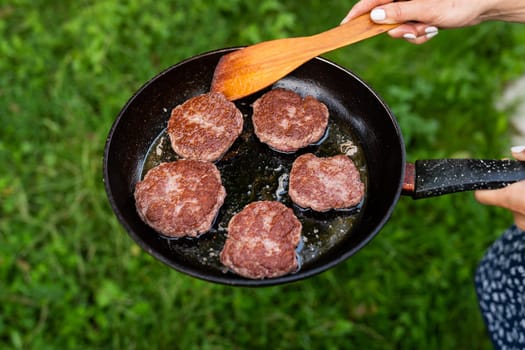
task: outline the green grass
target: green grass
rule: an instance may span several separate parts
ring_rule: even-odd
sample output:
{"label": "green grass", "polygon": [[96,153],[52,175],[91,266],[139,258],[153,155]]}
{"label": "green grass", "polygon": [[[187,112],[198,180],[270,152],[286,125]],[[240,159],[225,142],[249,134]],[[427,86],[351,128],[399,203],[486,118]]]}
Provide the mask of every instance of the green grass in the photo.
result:
{"label": "green grass", "polygon": [[[105,139],[115,116],[134,91],[159,71],[186,58],[216,48],[247,44],[279,37],[312,34],[338,24],[351,4],[343,1],[329,6],[319,0],[298,3],[273,1],[127,1],[14,1],[0,5],[0,254],[0,348],[29,349],[121,348],[230,349],[490,349],[490,344],[479,313],[473,287],[473,272],[486,247],[512,222],[509,214],[501,210],[479,206],[469,192],[419,201],[402,198],[388,224],[368,246],[345,263],[314,278],[288,285],[259,289],[233,288],[199,281],[170,269],[140,250],[120,226],[109,207],[103,187],[101,166]],[[489,22],[473,29],[443,31],[428,44],[418,47],[382,36],[331,53],[326,56],[360,75],[379,92],[397,116],[404,132],[409,160],[461,156],[498,158],[508,156],[508,114],[494,110],[493,103],[506,82],[525,72],[525,26]]]}

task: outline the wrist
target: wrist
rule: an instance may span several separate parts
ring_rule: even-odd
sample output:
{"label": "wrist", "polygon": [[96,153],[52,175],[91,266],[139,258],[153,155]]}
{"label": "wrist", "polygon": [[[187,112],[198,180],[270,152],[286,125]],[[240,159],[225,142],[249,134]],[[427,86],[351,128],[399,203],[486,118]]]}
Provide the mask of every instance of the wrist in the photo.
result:
{"label": "wrist", "polygon": [[495,20],[513,22],[525,22],[525,2],[521,1],[511,0],[487,0],[484,7],[485,9],[480,17],[481,21],[488,21]]}

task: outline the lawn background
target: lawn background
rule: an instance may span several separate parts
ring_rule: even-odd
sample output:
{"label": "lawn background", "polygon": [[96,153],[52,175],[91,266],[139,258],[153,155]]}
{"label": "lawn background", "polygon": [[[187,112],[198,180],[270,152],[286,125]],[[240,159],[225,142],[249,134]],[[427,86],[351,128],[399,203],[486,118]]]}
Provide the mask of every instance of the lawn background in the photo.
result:
{"label": "lawn background", "polygon": [[[473,285],[474,270],[485,249],[511,222],[511,216],[503,210],[479,206],[470,192],[417,201],[402,197],[386,227],[364,250],[332,270],[299,283],[259,289],[234,288],[199,281],[170,269],[143,252],[128,236],[113,215],[104,192],[101,168],[105,138],[119,110],[139,87],[158,72],[186,58],[218,48],[248,44],[281,37],[313,34],[337,25],[354,2],[296,1],[187,0],[73,1],[15,0],[0,5],[0,348],[25,349],[413,349],[490,349],[490,345],[477,305]],[[404,134],[409,161],[426,158],[459,157],[500,158],[509,156],[509,111],[498,111],[492,106],[507,82],[525,73],[525,25],[487,23],[471,29],[444,30],[426,45],[416,46],[383,35],[325,55],[358,74],[380,94],[398,117]]]}

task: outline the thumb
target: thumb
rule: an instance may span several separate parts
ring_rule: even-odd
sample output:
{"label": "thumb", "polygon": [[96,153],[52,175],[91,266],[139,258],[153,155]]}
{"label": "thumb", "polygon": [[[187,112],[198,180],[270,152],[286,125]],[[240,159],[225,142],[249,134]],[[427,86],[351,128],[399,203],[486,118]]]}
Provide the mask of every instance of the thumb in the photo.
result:
{"label": "thumb", "polygon": [[398,2],[386,4],[375,8],[371,11],[370,16],[371,20],[377,23],[386,24],[407,23],[405,22],[413,21],[431,24],[433,21],[430,14],[432,14],[432,8],[427,3],[429,2],[406,1]]}
{"label": "thumb", "polygon": [[514,157],[518,160],[525,161],[525,145],[523,146],[515,146],[511,148],[511,151]]}

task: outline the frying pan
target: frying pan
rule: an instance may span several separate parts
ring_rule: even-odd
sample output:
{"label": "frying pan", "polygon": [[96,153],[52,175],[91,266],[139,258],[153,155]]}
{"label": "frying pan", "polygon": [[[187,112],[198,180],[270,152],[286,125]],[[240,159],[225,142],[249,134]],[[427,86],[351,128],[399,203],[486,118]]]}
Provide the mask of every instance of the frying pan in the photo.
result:
{"label": "frying pan", "polygon": [[[105,187],[110,204],[116,216],[131,237],[147,252],[170,267],[194,277],[222,284],[244,286],[267,286],[300,280],[322,272],[349,258],[374,238],[388,220],[401,194],[419,198],[472,189],[500,187],[525,178],[525,165],[516,161],[472,160],[455,160],[451,159],[418,161],[414,164],[405,162],[405,147],[399,126],[393,114],[377,93],[355,74],[323,58],[316,58],[306,63],[267,89],[234,102],[245,117],[243,133],[221,160],[217,162],[227,193],[226,199],[211,230],[197,238],[170,239],[162,236],[142,222],[136,211],[133,194],[135,185],[148,169],[162,162],[176,160],[177,156],[171,151],[165,130],[172,108],[194,96],[208,92],[215,68],[221,56],[239,48],[228,48],[205,53],[188,59],[171,67],[157,75],[138,90],[123,107],[111,128],[106,142],[103,167]],[[301,264],[297,272],[277,278],[254,280],[244,278],[226,270],[220,263],[219,254],[227,234],[226,229],[229,219],[252,200],[278,200],[292,208],[303,224],[303,239],[297,251]],[[351,156],[360,170],[366,186],[366,194],[361,204],[351,210],[317,213],[294,206],[286,193],[287,176],[294,158],[303,153],[312,152],[319,156],[329,156],[344,151],[341,147],[350,143],[357,148],[357,153]],[[322,141],[294,154],[279,153],[260,143],[254,135],[250,120],[252,103],[264,93],[275,87],[290,89],[302,95],[312,95],[327,105],[330,113],[330,121],[327,132]]]}

